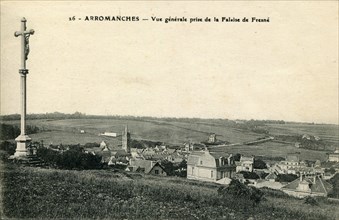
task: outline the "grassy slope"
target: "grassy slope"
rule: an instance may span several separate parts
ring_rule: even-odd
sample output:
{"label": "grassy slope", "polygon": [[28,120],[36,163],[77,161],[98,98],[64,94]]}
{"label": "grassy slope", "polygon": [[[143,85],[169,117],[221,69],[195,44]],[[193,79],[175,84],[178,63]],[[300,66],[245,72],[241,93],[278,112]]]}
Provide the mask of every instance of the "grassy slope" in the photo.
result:
{"label": "grassy slope", "polygon": [[152,219],[176,218],[183,219],[247,219],[251,216],[257,219],[334,219],[339,217],[339,213],[334,204],[323,201],[316,207],[304,204],[303,200],[286,197],[265,196],[268,200],[256,207],[251,207],[247,201],[231,198],[222,199],[218,197],[216,184],[209,184],[172,177],[163,178],[151,176],[145,176],[117,173],[110,171],[66,171],[25,167],[6,164],[1,182],[3,189],[3,205],[6,217],[15,218],[37,218],[41,219],[52,218],[77,218]]}

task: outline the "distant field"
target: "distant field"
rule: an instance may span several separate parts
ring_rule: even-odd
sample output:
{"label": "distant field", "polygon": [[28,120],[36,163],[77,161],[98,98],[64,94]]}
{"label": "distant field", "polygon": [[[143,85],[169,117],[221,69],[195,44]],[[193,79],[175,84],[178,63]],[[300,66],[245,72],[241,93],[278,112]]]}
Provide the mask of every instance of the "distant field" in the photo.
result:
{"label": "distant field", "polygon": [[[106,131],[114,132],[121,134],[127,124],[133,139],[140,139],[160,141],[170,144],[175,144],[180,145],[189,141],[197,142],[206,141],[210,133],[217,133],[219,139],[231,142],[243,142],[252,140],[263,136],[255,133],[241,131],[222,125],[197,124],[176,122],[169,122],[157,120],[151,121],[125,120],[111,119],[69,119],[65,120],[29,120],[27,124],[37,126],[46,130],[50,130],[53,132],[44,132],[33,135],[32,138],[36,138],[37,140],[44,139],[46,143],[52,142],[55,143],[81,143],[86,142],[101,141],[102,138],[97,135]],[[8,121],[7,123],[15,124],[19,125],[19,121]],[[86,134],[80,134],[80,130],[85,130]],[[114,142],[113,138],[105,139]]]}
{"label": "distant field", "polygon": [[271,124],[267,125],[269,129],[269,132],[274,135],[301,135],[306,134],[318,136],[322,139],[338,145],[339,141],[339,125],[318,125],[298,124]]}
{"label": "distant field", "polygon": [[296,148],[292,145],[288,144],[284,144],[272,142],[267,142],[257,145],[245,145],[237,146],[221,147],[215,148],[215,151],[223,151],[234,154],[238,153],[250,156],[251,155],[261,156],[280,157],[285,157],[287,154],[300,152],[300,160],[309,160],[316,161],[314,160],[326,161],[328,157],[327,152],[323,151],[318,151]]}
{"label": "distant field", "polygon": [[[219,140],[223,140],[232,143],[242,143],[248,141],[252,141],[264,135],[237,129],[222,121],[201,122],[193,123],[182,121],[167,121],[160,119],[139,120],[117,119],[80,119],[48,120],[28,120],[27,124],[37,126],[46,131],[36,134],[30,135],[34,141],[43,141],[47,144],[53,143],[54,144],[84,144],[90,142],[95,142],[99,143],[103,140],[113,146],[119,146],[121,143],[121,137],[113,138],[98,136],[98,134],[107,131],[121,134],[127,124],[133,139],[138,139],[158,141],[173,145],[180,145],[189,141],[198,143],[202,141],[206,141],[210,133],[216,133]],[[254,146],[233,146],[222,149],[231,153],[240,153],[252,155],[280,156],[284,157],[288,153],[301,152],[301,159],[316,160],[326,160],[327,156],[325,151],[315,151],[295,148],[292,144],[284,144],[269,142]],[[305,134],[315,135],[325,140],[330,141],[334,145],[338,146],[339,140],[339,125],[317,125],[295,124],[268,124],[267,126],[271,135],[300,135]],[[19,121],[4,121],[1,123],[14,124],[19,125]],[[80,130],[85,130],[86,134],[80,134]]]}

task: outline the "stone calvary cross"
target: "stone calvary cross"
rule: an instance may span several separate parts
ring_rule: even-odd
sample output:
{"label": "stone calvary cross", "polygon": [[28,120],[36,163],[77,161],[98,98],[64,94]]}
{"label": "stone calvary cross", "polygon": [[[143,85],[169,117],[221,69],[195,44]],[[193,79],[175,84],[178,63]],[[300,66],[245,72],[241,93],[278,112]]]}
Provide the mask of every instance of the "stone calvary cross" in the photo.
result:
{"label": "stone calvary cross", "polygon": [[16,151],[14,155],[12,156],[15,158],[22,157],[26,157],[27,155],[27,147],[32,139],[26,134],[26,76],[28,73],[28,69],[26,69],[26,60],[28,59],[29,49],[29,37],[34,34],[34,30],[32,29],[28,31],[26,29],[26,19],[22,17],[21,22],[21,30],[14,33],[15,38],[16,37],[21,36],[21,68],[19,69],[19,73],[21,77],[21,132],[19,136],[15,139],[17,143]]}

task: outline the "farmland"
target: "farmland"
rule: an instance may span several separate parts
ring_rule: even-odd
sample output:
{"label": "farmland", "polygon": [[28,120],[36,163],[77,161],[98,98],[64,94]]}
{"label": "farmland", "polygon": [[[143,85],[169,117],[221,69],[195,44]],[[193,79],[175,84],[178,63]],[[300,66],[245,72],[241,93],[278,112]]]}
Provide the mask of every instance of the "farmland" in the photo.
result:
{"label": "farmland", "polygon": [[[220,120],[203,121],[187,120],[164,120],[160,118],[156,119],[118,119],[106,118],[98,119],[85,118],[81,119],[66,119],[54,120],[48,119],[28,120],[27,124],[38,127],[42,130],[38,133],[30,135],[34,141],[44,141],[45,144],[83,144],[91,142],[95,142],[99,143],[103,140],[113,146],[119,146],[121,139],[119,136],[115,138],[101,136],[97,135],[106,131],[115,132],[120,135],[126,125],[130,131],[132,139],[141,140],[147,140],[163,142],[170,145],[182,145],[183,143],[192,142],[198,143],[202,141],[206,141],[210,133],[216,133],[219,140],[223,140],[232,143],[241,143],[255,140],[265,135],[234,127],[231,123]],[[255,145],[248,145],[230,146],[217,149],[231,153],[241,153],[249,155],[278,156],[284,157],[288,153],[301,152],[301,159],[314,160],[319,159],[323,161],[327,159],[326,151],[319,151],[297,148],[295,148],[293,143],[283,143],[268,142]],[[300,135],[305,134],[315,135],[330,142],[334,146],[338,146],[339,140],[339,129],[338,125],[318,125],[289,123],[287,124],[267,124],[266,127],[269,131],[271,135]],[[8,121],[2,121],[2,123],[19,125],[19,120],[10,120]],[[85,130],[84,134],[80,134],[80,130]]]}

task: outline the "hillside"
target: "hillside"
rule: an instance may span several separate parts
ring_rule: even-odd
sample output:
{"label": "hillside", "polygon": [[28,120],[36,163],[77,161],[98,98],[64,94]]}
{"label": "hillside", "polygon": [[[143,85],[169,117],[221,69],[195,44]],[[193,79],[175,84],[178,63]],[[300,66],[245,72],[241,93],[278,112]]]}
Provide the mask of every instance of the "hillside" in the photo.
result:
{"label": "hillside", "polygon": [[264,190],[265,200],[255,206],[243,199],[231,197],[221,197],[218,193],[219,184],[206,183],[171,177],[158,177],[139,174],[115,172],[111,170],[71,171],[26,167],[10,164],[1,164],[2,168],[0,173],[2,190],[2,203],[3,217],[14,218],[37,218],[41,219],[60,218],[83,218],[136,219],[247,219],[251,217],[255,219],[335,219],[339,217],[337,204],[319,199],[319,206],[306,205],[303,200],[295,199],[273,191]]}

